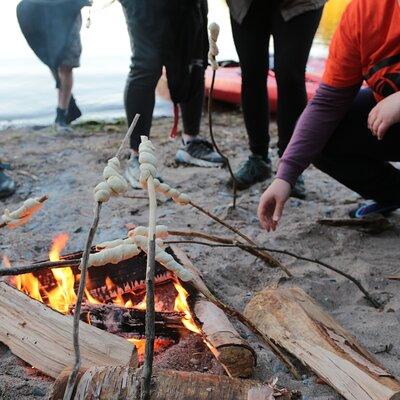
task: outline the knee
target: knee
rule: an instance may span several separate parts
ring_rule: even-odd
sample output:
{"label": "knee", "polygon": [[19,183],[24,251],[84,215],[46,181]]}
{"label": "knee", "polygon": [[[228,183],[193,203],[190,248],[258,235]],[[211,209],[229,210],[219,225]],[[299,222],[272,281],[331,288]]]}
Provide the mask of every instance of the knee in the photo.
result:
{"label": "knee", "polygon": [[289,87],[293,90],[294,89],[303,89],[305,85],[305,69],[295,66],[287,65],[276,65],[275,70],[275,75],[277,83],[281,86],[285,86]]}
{"label": "knee", "polygon": [[145,61],[138,61],[132,58],[132,63],[130,69],[128,77],[128,84],[133,84],[133,85],[145,88],[151,88],[155,89],[162,72],[162,65],[159,63],[151,60]]}

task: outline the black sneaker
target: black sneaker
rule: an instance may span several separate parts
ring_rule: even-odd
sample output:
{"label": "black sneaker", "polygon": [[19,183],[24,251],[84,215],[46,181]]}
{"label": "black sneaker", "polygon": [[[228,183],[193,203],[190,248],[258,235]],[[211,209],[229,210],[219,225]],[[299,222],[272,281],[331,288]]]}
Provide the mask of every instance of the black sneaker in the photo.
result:
{"label": "black sneaker", "polygon": [[0,163],[0,198],[5,198],[11,196],[15,191],[15,182],[7,175],[4,172],[5,169],[10,169],[10,167],[8,164],[4,164]]}
{"label": "black sneaker", "polygon": [[305,187],[304,178],[301,176],[300,175],[291,191],[291,197],[297,198],[303,200],[306,198],[306,191]]}
{"label": "black sneaker", "polygon": [[55,124],[54,122],[54,127],[57,133],[64,134],[69,134],[73,132],[73,129],[68,125],[67,120],[67,111],[59,108],[57,108],[56,115]]}
{"label": "black sneaker", "polygon": [[[242,163],[238,171],[234,174],[236,181],[236,188],[239,190],[247,189],[256,183],[264,181],[271,177],[271,165],[268,159],[264,160],[262,156],[256,155],[250,155],[246,161]],[[228,183],[232,188],[233,182],[232,177]]]}
{"label": "black sneaker", "polygon": [[201,167],[219,167],[225,165],[225,159],[218,154],[214,149],[212,144],[204,138],[195,137],[186,143],[182,143],[180,147],[175,156],[175,160],[178,164],[195,165]]}

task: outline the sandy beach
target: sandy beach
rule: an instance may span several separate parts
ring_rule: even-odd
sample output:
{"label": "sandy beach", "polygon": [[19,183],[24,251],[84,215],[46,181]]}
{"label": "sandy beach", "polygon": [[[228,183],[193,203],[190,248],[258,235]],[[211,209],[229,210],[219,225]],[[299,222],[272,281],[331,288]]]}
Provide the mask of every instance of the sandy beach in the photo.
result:
{"label": "sandy beach", "polygon": [[[290,199],[280,229],[274,233],[268,233],[260,229],[256,216],[256,210],[260,194],[267,183],[259,184],[239,194],[237,209],[229,212],[231,193],[225,184],[228,177],[227,170],[177,167],[173,159],[178,143],[168,139],[171,119],[165,118],[154,121],[152,136],[158,152],[160,170],[165,180],[187,193],[199,203],[242,230],[262,245],[291,251],[307,257],[318,258],[357,277],[371,292],[385,304],[382,310],[371,308],[355,285],[341,276],[310,263],[283,256],[277,256],[292,271],[293,279],[285,278],[279,270],[269,268],[261,261],[237,249],[218,249],[189,245],[182,246],[193,262],[202,272],[207,283],[228,303],[242,310],[254,293],[267,286],[278,285],[285,287],[296,285],[302,288],[347,329],[394,375],[400,376],[400,281],[391,281],[387,277],[399,273],[399,230],[395,228],[374,235],[353,229],[322,226],[317,223],[318,218],[345,217],[348,210],[361,202],[359,197],[312,167],[304,173],[309,197],[304,201]],[[49,128],[34,130],[27,128],[9,129],[0,133],[0,144],[7,161],[12,163],[14,170],[12,174],[18,185],[18,193],[0,204],[1,208],[18,206],[27,197],[45,194],[51,196],[42,212],[30,223],[18,230],[1,232],[0,253],[8,256],[13,264],[45,259],[52,239],[57,233],[66,232],[71,236],[65,253],[82,249],[92,215],[92,188],[98,182],[105,162],[114,152],[126,128],[123,124],[87,124],[76,127],[76,133],[69,137],[58,136]],[[267,380],[277,377],[281,385],[300,390],[304,399],[329,400],[341,398],[328,386],[319,382],[314,375],[304,370],[301,382],[294,380],[284,365],[252,335],[240,326],[240,331],[248,338],[258,356],[255,378]],[[0,398],[25,400],[45,398],[51,385],[51,380],[40,375],[14,356],[5,346],[0,346]],[[95,242],[124,237],[127,231],[126,224],[147,224],[147,200],[120,198],[112,201],[105,209]],[[236,167],[247,155],[245,133],[240,113],[235,109],[215,113],[215,132],[222,149]],[[161,200],[159,211],[159,222],[171,228],[189,228],[222,235],[231,236],[226,230],[188,207],[179,207],[170,201]],[[273,124],[272,162],[276,165],[276,128]],[[390,219],[395,226],[400,223],[400,213],[395,213]]]}

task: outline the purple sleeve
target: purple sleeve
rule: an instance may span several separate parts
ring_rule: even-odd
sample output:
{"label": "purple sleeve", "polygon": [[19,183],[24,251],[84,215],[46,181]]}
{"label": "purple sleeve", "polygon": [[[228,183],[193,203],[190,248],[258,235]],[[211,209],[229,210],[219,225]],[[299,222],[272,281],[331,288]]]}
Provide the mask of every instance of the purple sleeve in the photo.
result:
{"label": "purple sleeve", "polygon": [[360,87],[359,85],[346,88],[334,88],[325,84],[321,84],[318,89],[314,97],[307,106],[297,123],[293,136],[279,163],[277,177],[288,182],[293,186],[300,175],[311,163],[322,150],[330,137],[349,109]]}

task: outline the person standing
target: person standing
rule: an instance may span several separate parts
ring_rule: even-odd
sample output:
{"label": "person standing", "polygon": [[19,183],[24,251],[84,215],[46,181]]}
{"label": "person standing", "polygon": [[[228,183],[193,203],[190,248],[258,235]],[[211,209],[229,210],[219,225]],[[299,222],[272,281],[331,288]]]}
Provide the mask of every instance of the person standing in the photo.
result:
{"label": "person standing", "polygon": [[[326,0],[228,0],[230,11],[233,36],[242,72],[242,104],[244,120],[247,132],[251,154],[235,174],[238,189],[245,189],[256,183],[268,179],[271,175],[271,163],[269,157],[269,106],[266,88],[269,65],[269,40],[272,35],[274,42],[274,68],[278,90],[277,120],[278,130],[278,156],[282,156],[289,142],[298,119],[307,103],[307,97],[305,85],[305,69],[314,36],[318,26]],[[304,199],[305,193],[303,180],[299,178],[291,194]]]}
{"label": "person standing", "polygon": [[17,7],[17,16],[20,27],[29,45],[40,60],[49,67],[55,80],[58,91],[58,103],[54,127],[58,133],[72,133],[70,123],[80,117],[81,113],[72,94],[73,82],[73,68],[80,67],[80,57],[82,49],[80,35],[80,31],[82,23],[81,12],[82,7],[91,5],[90,0],[22,0]]}
{"label": "person standing", "polygon": [[130,71],[127,79],[124,100],[128,126],[132,123],[135,115],[140,113],[140,118],[131,136],[131,143],[132,154],[125,175],[133,188],[141,188],[138,181],[140,174],[138,156],[138,150],[141,135],[149,135],[155,102],[155,88],[165,66],[170,94],[175,106],[175,131],[178,115],[178,103],[182,115],[184,131],[182,137],[182,143],[175,158],[178,163],[195,165],[203,167],[220,166],[224,164],[224,160],[215,152],[210,142],[198,136],[199,135],[204,96],[204,74],[207,63],[208,42],[207,33],[207,0],[121,0],[131,41],[132,54]]}

